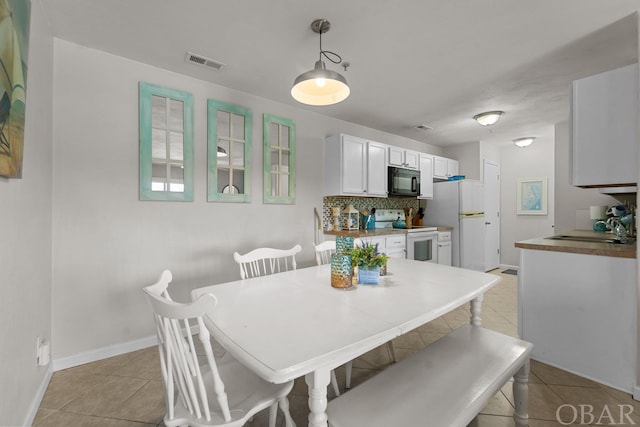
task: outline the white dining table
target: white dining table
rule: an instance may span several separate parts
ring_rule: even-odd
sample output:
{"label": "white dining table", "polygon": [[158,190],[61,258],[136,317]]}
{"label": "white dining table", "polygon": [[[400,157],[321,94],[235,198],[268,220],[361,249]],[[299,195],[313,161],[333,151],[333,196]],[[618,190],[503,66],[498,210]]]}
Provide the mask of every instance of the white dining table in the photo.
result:
{"label": "white dining table", "polygon": [[309,427],[327,427],[327,391],[331,370],[397,337],[437,318],[471,301],[471,323],[480,325],[481,303],[483,294],[500,280],[499,276],[455,267],[404,259],[389,259],[388,274],[382,278],[379,285],[358,285],[345,290],[330,287],[330,265],[317,266],[194,289],[191,296],[194,300],[204,294],[214,294],[218,303],[204,319],[214,338],[237,359],[270,383],[282,383],[304,376],[309,389]]}

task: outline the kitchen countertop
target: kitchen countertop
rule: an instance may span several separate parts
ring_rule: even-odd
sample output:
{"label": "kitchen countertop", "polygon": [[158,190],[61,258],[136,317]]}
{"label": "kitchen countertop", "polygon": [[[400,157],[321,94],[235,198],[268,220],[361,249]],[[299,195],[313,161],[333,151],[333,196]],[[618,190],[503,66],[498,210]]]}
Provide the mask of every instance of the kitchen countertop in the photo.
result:
{"label": "kitchen countertop", "polygon": [[[366,230],[354,230],[350,231],[346,230],[338,230],[324,231],[324,235],[344,236],[363,237],[381,236],[397,234],[405,234],[409,233],[407,229],[394,228],[376,228],[378,229]],[[438,231],[451,231],[454,229],[452,227],[440,226],[427,226],[430,227],[436,227]]]}
{"label": "kitchen countertop", "polygon": [[[626,258],[636,258],[636,241],[632,244],[622,244],[578,241],[562,240],[557,240],[545,238],[535,238],[514,243],[516,248],[552,251],[615,257]],[[559,233],[558,234],[580,237],[596,237],[615,238],[615,233],[605,233],[586,230],[572,230],[567,232]]]}

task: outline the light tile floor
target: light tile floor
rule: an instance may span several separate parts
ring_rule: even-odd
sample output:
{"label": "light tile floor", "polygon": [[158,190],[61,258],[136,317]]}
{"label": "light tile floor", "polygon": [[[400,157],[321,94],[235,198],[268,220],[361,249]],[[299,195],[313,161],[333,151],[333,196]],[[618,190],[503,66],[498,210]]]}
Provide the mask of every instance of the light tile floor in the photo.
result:
{"label": "light tile floor", "polygon": [[[110,427],[163,426],[164,405],[157,347],[152,347],[54,373],[36,417],[34,426],[106,426]],[[621,419],[618,410],[620,404],[632,405],[631,420],[640,426],[640,402],[635,401],[627,394],[538,362],[532,361],[529,389],[529,403],[530,427],[546,427],[562,425],[610,425],[633,425],[628,419]],[[517,337],[517,277],[494,270],[504,280],[486,294],[483,306],[482,317],[484,326]],[[397,357],[401,359],[434,341],[454,329],[469,321],[469,309],[466,305],[393,341]],[[509,382],[492,399],[477,418],[476,425],[480,427],[502,427],[513,426],[513,398]],[[352,385],[357,385],[391,364],[386,346],[382,346],[354,360]],[[306,426],[308,413],[307,389],[303,379],[298,379],[289,397],[292,415],[299,427]],[[572,412],[561,412],[561,420],[556,420],[556,411],[562,404],[593,405],[593,421],[587,416],[582,424],[579,417],[571,424]],[[266,410],[249,423],[250,427],[267,426]],[[336,371],[342,389],[344,389],[344,366]],[[611,418],[603,417],[598,424],[598,418],[605,409],[605,404],[611,412]],[[329,400],[335,395],[329,386]],[[278,420],[283,426],[281,413]],[[424,423],[428,426],[428,415]]]}

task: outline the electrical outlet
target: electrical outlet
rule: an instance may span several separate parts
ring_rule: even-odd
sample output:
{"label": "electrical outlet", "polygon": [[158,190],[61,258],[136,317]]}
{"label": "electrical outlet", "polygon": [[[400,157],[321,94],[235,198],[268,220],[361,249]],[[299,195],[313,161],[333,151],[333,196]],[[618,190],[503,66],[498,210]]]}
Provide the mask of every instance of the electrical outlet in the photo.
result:
{"label": "electrical outlet", "polygon": [[41,337],[37,337],[36,348],[36,361],[38,366],[45,366],[49,364],[50,360],[50,345],[46,340]]}
{"label": "electrical outlet", "polygon": [[36,342],[36,362],[39,366],[40,361],[41,353],[42,338],[38,336]]}

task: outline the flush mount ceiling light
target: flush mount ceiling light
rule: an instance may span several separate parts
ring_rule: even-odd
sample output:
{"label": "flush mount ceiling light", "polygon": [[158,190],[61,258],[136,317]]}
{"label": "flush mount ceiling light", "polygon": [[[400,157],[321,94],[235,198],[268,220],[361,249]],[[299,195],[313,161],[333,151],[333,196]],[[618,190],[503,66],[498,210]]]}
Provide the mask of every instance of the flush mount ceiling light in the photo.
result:
{"label": "flush mount ceiling light", "polygon": [[513,140],[513,141],[518,147],[522,147],[523,148],[528,146],[531,145],[535,138],[536,137],[521,137],[523,138],[518,138]]}
{"label": "flush mount ceiling light", "polygon": [[[327,70],[324,62],[322,59],[323,56],[334,64],[341,64],[342,58],[334,52],[322,50],[322,34],[328,32],[330,28],[330,22],[324,19],[317,19],[312,22],[311,29],[320,35],[320,50],[319,59],[315,64],[314,69],[306,72],[298,76],[295,80],[291,92],[292,97],[297,101],[304,104],[318,106],[324,106],[338,103],[346,99],[350,93],[350,89],[344,77],[340,74],[331,70]],[[346,71],[348,65],[346,63],[343,65]]]}
{"label": "flush mount ceiling light", "polygon": [[485,126],[489,126],[495,124],[500,118],[504,113],[504,111],[491,111],[474,115],[473,119],[477,121],[480,125]]}
{"label": "flush mount ceiling light", "polygon": [[227,155],[227,153],[225,149],[221,147],[218,146],[217,149],[217,157],[219,158],[228,156]]}

